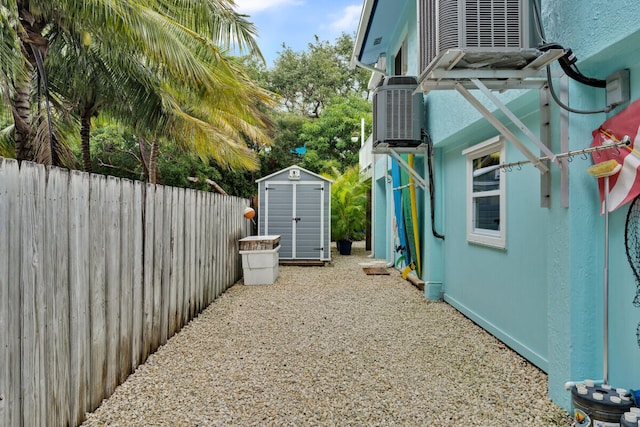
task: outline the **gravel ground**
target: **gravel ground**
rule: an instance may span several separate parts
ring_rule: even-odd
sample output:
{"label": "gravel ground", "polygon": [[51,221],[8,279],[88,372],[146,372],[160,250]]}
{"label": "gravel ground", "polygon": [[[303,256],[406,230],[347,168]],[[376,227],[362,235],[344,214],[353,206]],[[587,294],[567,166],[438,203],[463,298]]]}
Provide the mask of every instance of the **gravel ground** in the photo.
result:
{"label": "gravel ground", "polygon": [[572,423],[567,413],[547,399],[546,375],[445,303],[429,301],[393,269],[390,276],[366,276],[361,267],[372,262],[361,244],[355,244],[352,256],[333,255],[333,262],[325,267],[281,267],[275,285],[249,286],[236,284],[154,354],[93,413],[89,414],[84,426],[484,426],[568,426]]}

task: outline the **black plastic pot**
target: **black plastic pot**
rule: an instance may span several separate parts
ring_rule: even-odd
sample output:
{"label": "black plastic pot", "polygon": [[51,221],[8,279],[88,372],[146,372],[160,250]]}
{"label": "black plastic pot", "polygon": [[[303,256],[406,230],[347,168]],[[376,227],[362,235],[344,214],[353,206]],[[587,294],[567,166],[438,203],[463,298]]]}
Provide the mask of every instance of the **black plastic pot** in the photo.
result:
{"label": "black plastic pot", "polygon": [[339,240],[335,243],[337,243],[337,248],[338,250],[341,255],[351,255],[352,241],[346,240]]}

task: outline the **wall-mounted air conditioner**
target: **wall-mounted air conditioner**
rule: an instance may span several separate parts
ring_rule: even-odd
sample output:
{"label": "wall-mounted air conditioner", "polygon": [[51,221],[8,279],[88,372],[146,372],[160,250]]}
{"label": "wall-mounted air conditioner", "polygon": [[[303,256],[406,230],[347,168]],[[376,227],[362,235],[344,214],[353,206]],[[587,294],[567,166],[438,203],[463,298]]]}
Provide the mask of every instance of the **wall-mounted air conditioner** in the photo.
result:
{"label": "wall-mounted air conditioner", "polygon": [[421,24],[420,32],[421,70],[426,69],[430,63],[444,51],[455,48],[476,51],[488,50],[486,51],[515,50],[535,47],[539,41],[534,32],[532,0],[419,0]]}
{"label": "wall-mounted air conditioner", "polygon": [[424,112],[423,94],[415,92],[418,85],[416,77],[406,76],[386,76],[376,89],[373,96],[373,146],[384,143],[390,146],[402,146],[407,147],[420,145],[421,141],[421,133],[423,126]]}

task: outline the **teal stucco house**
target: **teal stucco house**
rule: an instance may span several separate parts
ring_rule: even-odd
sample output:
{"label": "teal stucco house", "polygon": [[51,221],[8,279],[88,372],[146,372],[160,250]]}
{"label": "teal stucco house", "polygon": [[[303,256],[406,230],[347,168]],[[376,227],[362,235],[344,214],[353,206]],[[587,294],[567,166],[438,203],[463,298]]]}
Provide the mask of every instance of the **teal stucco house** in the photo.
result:
{"label": "teal stucco house", "polygon": [[[602,216],[598,179],[587,171],[600,151],[589,152],[594,134],[606,120],[615,117],[640,97],[640,2],[633,0],[598,1],[594,0],[365,0],[351,64],[372,71],[370,87],[374,91],[374,135],[364,148],[365,168],[373,179],[373,255],[397,262],[392,178],[393,162],[403,163],[404,172],[416,175],[421,250],[420,260],[426,298],[442,298],[547,373],[549,398],[569,410],[572,396],[564,387],[567,382],[587,379],[604,380],[617,388],[640,389],[640,308],[633,305],[639,287],[624,248],[630,202]],[[411,114],[409,125],[393,120]],[[416,95],[423,105],[412,109]],[[628,154],[625,147],[609,149]],[[394,75],[415,77],[394,80]]]}

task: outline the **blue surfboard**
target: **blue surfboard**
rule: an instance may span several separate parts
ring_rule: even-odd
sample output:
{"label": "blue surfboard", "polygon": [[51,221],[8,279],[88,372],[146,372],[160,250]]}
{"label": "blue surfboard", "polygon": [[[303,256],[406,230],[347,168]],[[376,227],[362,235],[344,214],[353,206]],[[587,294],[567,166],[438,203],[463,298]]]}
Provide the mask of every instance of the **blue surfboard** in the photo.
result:
{"label": "blue surfboard", "polygon": [[394,204],[394,212],[396,221],[397,233],[397,240],[395,246],[395,250],[398,256],[395,260],[395,267],[402,270],[411,265],[411,260],[407,244],[405,224],[403,213],[403,205],[402,198],[403,196],[401,180],[401,170],[399,164],[394,160],[392,160],[392,181]]}

